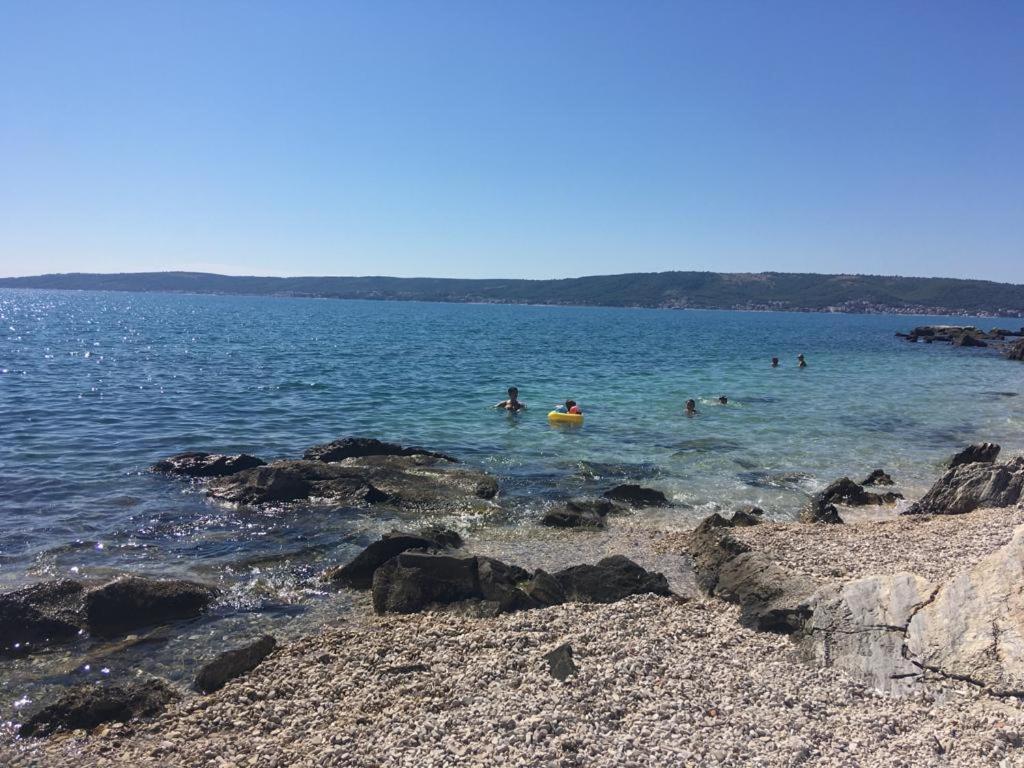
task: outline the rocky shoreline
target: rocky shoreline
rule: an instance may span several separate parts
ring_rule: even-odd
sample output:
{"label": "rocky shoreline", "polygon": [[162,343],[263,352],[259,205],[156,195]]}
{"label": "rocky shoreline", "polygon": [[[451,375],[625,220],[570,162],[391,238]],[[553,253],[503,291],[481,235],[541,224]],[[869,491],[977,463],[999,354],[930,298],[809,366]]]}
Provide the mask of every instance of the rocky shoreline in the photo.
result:
{"label": "rocky shoreline", "polygon": [[[981,445],[960,453],[928,494],[896,515],[894,501],[887,472],[875,469],[861,484],[843,477],[810,500],[798,523],[771,522],[756,507],[707,518],[694,531],[658,532],[630,524],[632,513],[670,501],[639,485],[615,486],[598,499],[571,499],[547,516],[568,551],[580,537],[600,537],[609,556],[550,572],[493,557],[452,531],[433,526],[389,534],[323,575],[324,584],[353,591],[354,609],[315,636],[282,645],[269,636],[227,650],[196,670],[192,693],[153,678],[74,690],[7,728],[0,753],[4,765],[451,765],[1016,765],[1024,763],[1024,565],[1024,456],[998,461],[999,446]],[[157,464],[153,470],[203,482],[213,503],[384,504],[411,512],[493,503],[499,491],[493,479],[432,451],[351,437],[312,449],[301,459],[266,463],[254,457],[186,453]],[[57,581],[0,596],[0,645],[9,656],[33,653],[86,634],[115,638],[140,627],[178,623],[202,613],[218,595],[210,585],[127,576],[99,586]],[[883,517],[861,521],[862,509],[877,509]]]}

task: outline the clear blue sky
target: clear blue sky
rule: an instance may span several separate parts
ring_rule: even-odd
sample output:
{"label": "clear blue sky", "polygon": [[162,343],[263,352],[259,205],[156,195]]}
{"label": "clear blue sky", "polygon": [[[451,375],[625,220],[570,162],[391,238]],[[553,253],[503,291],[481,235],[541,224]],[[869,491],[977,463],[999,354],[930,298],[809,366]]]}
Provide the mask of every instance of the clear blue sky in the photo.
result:
{"label": "clear blue sky", "polygon": [[1024,1],[824,2],[429,2],[52,2],[11,0],[0,7],[0,274],[195,269],[238,274],[362,274],[539,277],[676,269],[815,271],[979,277],[1024,282]]}

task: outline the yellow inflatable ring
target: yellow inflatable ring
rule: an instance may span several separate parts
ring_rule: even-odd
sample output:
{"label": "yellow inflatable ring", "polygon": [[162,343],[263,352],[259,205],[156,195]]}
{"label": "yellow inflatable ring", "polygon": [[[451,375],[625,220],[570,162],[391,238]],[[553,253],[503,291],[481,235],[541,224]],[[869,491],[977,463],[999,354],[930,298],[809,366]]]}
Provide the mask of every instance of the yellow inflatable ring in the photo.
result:
{"label": "yellow inflatable ring", "polygon": [[564,413],[556,411],[552,411],[548,413],[548,419],[551,424],[560,424],[583,425],[583,414],[576,414]]}

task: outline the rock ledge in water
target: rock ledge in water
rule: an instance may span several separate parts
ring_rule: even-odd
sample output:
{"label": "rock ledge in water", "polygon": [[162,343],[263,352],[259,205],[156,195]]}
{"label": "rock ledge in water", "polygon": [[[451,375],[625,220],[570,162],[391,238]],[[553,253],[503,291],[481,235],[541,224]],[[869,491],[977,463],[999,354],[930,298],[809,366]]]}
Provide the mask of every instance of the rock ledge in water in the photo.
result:
{"label": "rock ledge in water", "polygon": [[194,618],[202,614],[218,595],[218,590],[209,586],[181,579],[158,580],[134,576],[128,576],[87,592],[84,599],[85,610],[89,629],[94,634],[102,636],[119,635],[140,627]]}
{"label": "rock ledge in water", "polygon": [[326,579],[335,583],[357,589],[368,589],[372,587],[373,576],[377,569],[393,557],[410,550],[435,550],[454,549],[462,546],[462,539],[457,533],[441,528],[432,528],[420,533],[408,533],[395,530],[385,534],[377,541],[370,544],[349,563],[328,570],[325,574]]}
{"label": "rock ledge in water", "polygon": [[177,694],[162,681],[151,679],[145,682],[114,685],[81,684],[68,689],[57,702],[38,711],[20,728],[19,735],[23,737],[44,737],[61,730],[91,729],[106,722],[126,722],[138,718],[155,716],[164,710],[168,704],[178,698]]}
{"label": "rock ledge in water", "polygon": [[223,477],[240,471],[265,465],[266,461],[247,454],[228,455],[199,452],[184,452],[157,462],[151,466],[151,471],[159,473],[178,475],[196,478]]}
{"label": "rock ledge in water", "polygon": [[1003,464],[980,462],[957,465],[948,470],[917,503],[912,506],[905,514],[964,514],[983,507],[1005,507],[1018,503],[1024,496],[1024,456],[1019,456]]}
{"label": "rock ledge in water", "polygon": [[949,468],[972,463],[993,463],[1000,453],[1001,447],[997,444],[986,442],[978,444],[973,444],[968,446],[954,455],[950,460],[948,464]]}
{"label": "rock ledge in water", "polygon": [[199,692],[208,694],[220,689],[229,681],[252,670],[267,656],[274,650],[277,644],[273,636],[265,635],[253,642],[238,648],[223,652],[202,667],[194,680],[194,688]]}
{"label": "rock ledge in water", "polygon": [[0,595],[0,657],[26,654],[44,649],[50,645],[71,640],[79,635],[84,625],[84,616],[82,610],[83,584],[72,580],[59,580],[40,583]]}
{"label": "rock ledge in water", "polygon": [[360,458],[370,456],[424,456],[456,463],[457,459],[449,455],[414,446],[402,446],[398,444],[381,441],[373,438],[355,437],[346,437],[327,443],[314,446],[308,449],[303,456],[304,460],[327,462],[337,462],[352,458]]}
{"label": "rock ledge in water", "polygon": [[628,504],[635,507],[664,506],[669,506],[670,503],[665,494],[660,491],[635,484],[621,484],[610,489],[603,494],[604,498]]}

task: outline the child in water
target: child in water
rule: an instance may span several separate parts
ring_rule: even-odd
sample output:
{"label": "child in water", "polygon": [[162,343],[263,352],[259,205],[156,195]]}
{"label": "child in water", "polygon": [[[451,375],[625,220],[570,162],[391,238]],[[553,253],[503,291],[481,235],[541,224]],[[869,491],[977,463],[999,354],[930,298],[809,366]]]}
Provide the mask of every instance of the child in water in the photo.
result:
{"label": "child in water", "polygon": [[697,414],[695,399],[687,399],[685,406],[685,414],[688,416],[693,416]]}
{"label": "child in water", "polygon": [[558,413],[579,414],[583,413],[574,400],[566,400],[564,405],[559,405],[555,407],[554,411]]}

